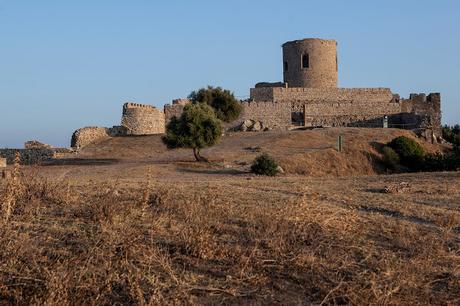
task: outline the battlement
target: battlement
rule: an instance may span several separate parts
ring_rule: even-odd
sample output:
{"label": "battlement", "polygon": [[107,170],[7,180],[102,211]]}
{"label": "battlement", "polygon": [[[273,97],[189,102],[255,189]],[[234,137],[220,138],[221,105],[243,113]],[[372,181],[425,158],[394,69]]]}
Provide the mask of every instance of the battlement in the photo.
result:
{"label": "battlement", "polygon": [[141,104],[132,102],[128,102],[123,105],[123,109],[141,108],[142,109],[156,109],[156,107],[151,105]]}
{"label": "battlement", "polygon": [[300,39],[286,42],[281,46],[285,47],[286,45],[290,45],[294,44],[295,45],[304,44],[307,42],[317,42],[317,43],[333,45],[337,45],[337,41],[335,40],[329,39],[311,38],[303,38],[305,39]]}
{"label": "battlement", "polygon": [[424,93],[411,93],[408,100],[417,101],[417,102],[426,103],[424,102],[431,103],[438,103],[441,99],[441,94],[439,93],[430,93],[427,95]]}

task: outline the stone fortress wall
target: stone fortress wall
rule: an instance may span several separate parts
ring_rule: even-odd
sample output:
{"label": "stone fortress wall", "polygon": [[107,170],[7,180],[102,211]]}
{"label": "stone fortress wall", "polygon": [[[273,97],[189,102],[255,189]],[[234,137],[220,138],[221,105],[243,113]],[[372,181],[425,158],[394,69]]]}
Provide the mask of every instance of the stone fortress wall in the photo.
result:
{"label": "stone fortress wall", "polygon": [[164,112],[154,107],[155,106],[133,103],[125,103],[123,106],[123,112],[122,117],[121,126],[125,127],[127,135],[141,135],[160,134],[165,132],[165,116]]}
{"label": "stone fortress wall", "polygon": [[425,138],[430,139],[430,137],[442,136],[441,109],[441,93],[430,93],[429,95],[423,94],[411,94],[409,99],[402,99],[397,95],[395,95],[395,100],[399,102],[401,106],[401,111],[402,121],[406,124],[408,124],[408,128],[413,129],[419,134],[425,136]]}
{"label": "stone fortress wall", "polygon": [[78,149],[86,146],[93,143],[102,141],[106,139],[110,138],[110,132],[109,128],[101,127],[85,127],[75,131],[72,136],[71,141],[71,147]]}
{"label": "stone fortress wall", "polygon": [[71,140],[71,148],[80,149],[91,144],[100,142],[111,137],[134,136],[146,135],[163,134],[165,131],[165,113],[151,105],[140,104],[129,102],[123,105],[121,124],[120,126],[114,126],[110,128],[104,127],[86,127],[76,130],[73,134]]}
{"label": "stone fortress wall", "polygon": [[[312,88],[259,87],[251,89],[251,103],[265,103],[273,109],[289,111],[289,117],[285,114],[279,116],[285,119],[283,128],[288,129],[292,126],[304,126],[308,127],[331,126],[383,127],[383,120],[386,115],[389,121],[389,127],[411,129],[423,134],[424,130],[430,129],[429,135],[433,133],[437,136],[441,136],[441,99],[439,93],[426,94],[411,94],[410,99],[400,99],[399,95],[394,94],[387,88]],[[239,121],[250,120],[247,111]],[[276,107],[271,104],[289,105],[289,108]],[[270,120],[265,120],[261,123],[270,128]],[[256,118],[261,117],[250,114]],[[279,122],[276,127],[280,127]]]}
{"label": "stone fortress wall", "polygon": [[260,130],[287,130],[291,125],[291,108],[289,104],[282,103],[266,102],[242,101],[243,110],[239,118],[233,122],[224,125],[225,130],[239,130],[245,122],[249,121],[260,123]]}
{"label": "stone fortress wall", "polygon": [[17,153],[19,153],[20,163],[26,165],[39,164],[58,157],[68,156],[74,153],[73,149],[66,148],[62,148],[44,147],[40,148],[36,146],[35,148],[13,149],[0,149],[0,160],[5,160],[7,164],[13,164]]}
{"label": "stone fortress wall", "polygon": [[54,151],[51,149],[0,149],[0,156],[6,158],[7,164],[13,164],[17,153],[19,153],[20,157],[20,163],[27,165],[35,164],[39,164],[44,161],[54,158]]}
{"label": "stone fortress wall", "polygon": [[192,102],[188,99],[174,99],[171,104],[166,104],[164,107],[165,121],[167,125],[170,122],[173,117],[179,117],[182,113],[185,106]]}

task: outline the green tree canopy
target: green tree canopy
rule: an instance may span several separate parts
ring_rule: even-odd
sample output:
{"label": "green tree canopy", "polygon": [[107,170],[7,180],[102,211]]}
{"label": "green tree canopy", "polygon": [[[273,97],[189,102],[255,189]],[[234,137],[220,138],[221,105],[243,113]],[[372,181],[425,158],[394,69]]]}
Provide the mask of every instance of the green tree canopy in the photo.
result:
{"label": "green tree canopy", "polygon": [[203,88],[193,92],[189,95],[189,99],[194,103],[204,103],[212,107],[216,114],[219,119],[225,122],[232,122],[238,118],[242,110],[242,106],[231,91],[223,89],[219,87],[214,87],[208,86],[207,88]]}
{"label": "green tree canopy", "polygon": [[208,161],[200,155],[200,150],[204,148],[212,146],[218,143],[220,139],[222,131],[220,122],[217,118],[212,108],[206,104],[202,103],[195,104],[190,104],[184,107],[184,110],[180,118],[173,117],[166,127],[166,134],[162,139],[168,148],[191,148],[197,161]]}

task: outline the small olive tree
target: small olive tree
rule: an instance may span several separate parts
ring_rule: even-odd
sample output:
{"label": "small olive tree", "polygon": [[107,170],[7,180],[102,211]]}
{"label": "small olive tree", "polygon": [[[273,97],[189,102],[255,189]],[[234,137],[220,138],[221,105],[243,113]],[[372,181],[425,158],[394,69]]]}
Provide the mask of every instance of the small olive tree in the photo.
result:
{"label": "small olive tree", "polygon": [[202,88],[197,91],[193,91],[189,96],[189,98],[194,104],[199,103],[203,103],[208,105],[212,107],[216,114],[217,118],[225,122],[231,122],[235,120],[240,116],[242,109],[240,102],[236,99],[234,95],[231,91],[227,90],[217,87],[208,86],[207,88]]}
{"label": "small olive tree", "polygon": [[183,112],[179,118],[173,117],[166,127],[166,134],[162,139],[168,148],[191,148],[197,161],[206,161],[208,160],[200,155],[200,150],[207,147],[213,146],[219,142],[221,135],[221,123],[210,106],[202,103],[185,105]]}

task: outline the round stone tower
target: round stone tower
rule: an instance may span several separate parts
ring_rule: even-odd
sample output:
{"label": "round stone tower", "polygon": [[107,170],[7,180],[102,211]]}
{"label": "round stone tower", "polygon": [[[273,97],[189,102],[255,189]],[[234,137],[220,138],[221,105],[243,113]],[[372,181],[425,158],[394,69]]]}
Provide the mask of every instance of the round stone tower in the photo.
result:
{"label": "round stone tower", "polygon": [[283,61],[284,81],[290,87],[326,88],[330,88],[337,87],[338,77],[337,41],[333,40],[327,40],[310,38],[306,39],[287,42],[282,46],[283,50]]}
{"label": "round stone tower", "polygon": [[125,127],[128,135],[144,135],[161,134],[165,132],[165,117],[164,112],[150,105],[146,105],[142,104],[128,102],[123,105],[123,110],[121,126]]}

